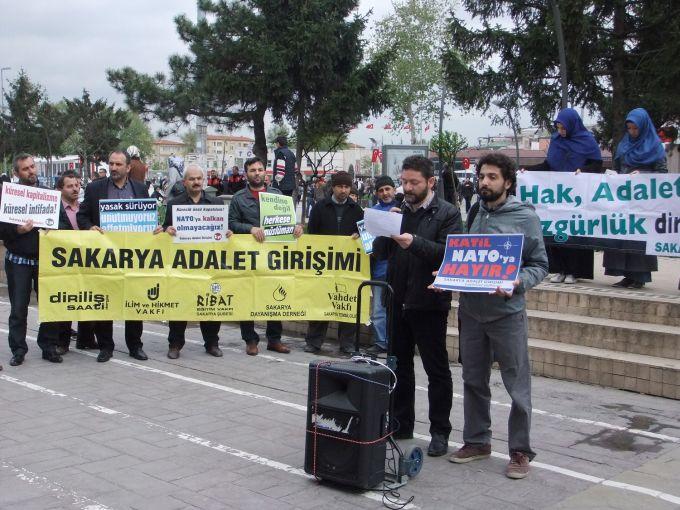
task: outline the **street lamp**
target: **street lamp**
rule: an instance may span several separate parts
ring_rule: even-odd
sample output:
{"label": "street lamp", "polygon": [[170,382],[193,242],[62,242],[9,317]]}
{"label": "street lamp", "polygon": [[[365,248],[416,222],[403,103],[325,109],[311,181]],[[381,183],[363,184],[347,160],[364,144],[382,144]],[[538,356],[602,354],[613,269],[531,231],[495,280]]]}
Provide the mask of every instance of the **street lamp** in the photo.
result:
{"label": "street lamp", "polygon": [[4,67],[0,68],[0,113],[4,113],[4,79],[3,75],[4,71],[9,70],[12,68],[10,67]]}

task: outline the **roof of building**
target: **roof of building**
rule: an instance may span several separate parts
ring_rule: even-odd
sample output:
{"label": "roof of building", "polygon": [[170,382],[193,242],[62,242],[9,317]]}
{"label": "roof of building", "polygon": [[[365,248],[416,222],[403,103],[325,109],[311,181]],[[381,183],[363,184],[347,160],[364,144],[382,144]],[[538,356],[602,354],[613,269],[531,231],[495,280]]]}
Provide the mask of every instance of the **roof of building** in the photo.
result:
{"label": "roof of building", "polygon": [[254,142],[255,140],[249,137],[242,136],[228,135],[217,135],[209,134],[207,137],[208,140],[219,140],[223,141],[244,142]]}
{"label": "roof of building", "polygon": [[185,146],[186,144],[180,141],[167,140],[163,139],[157,139],[159,140],[154,140],[153,144],[156,145],[164,145],[181,146]]}

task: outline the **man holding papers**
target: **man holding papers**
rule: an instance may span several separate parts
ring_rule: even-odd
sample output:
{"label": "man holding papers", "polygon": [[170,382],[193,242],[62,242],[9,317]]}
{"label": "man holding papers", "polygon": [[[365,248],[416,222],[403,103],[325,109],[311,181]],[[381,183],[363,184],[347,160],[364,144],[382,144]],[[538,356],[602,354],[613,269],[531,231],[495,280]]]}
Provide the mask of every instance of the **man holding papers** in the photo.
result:
{"label": "man holding papers", "polygon": [[[172,236],[176,235],[176,231],[173,225],[173,207],[183,205],[224,205],[220,199],[207,196],[203,190],[203,184],[204,174],[202,168],[196,164],[191,164],[184,170],[183,181],[185,192],[169,200],[163,225],[156,228],[155,234],[164,231]],[[200,321],[199,324],[204,342],[204,346],[207,353],[216,357],[222,357],[223,353],[218,345],[221,321]],[[185,333],[187,325],[187,321],[169,321],[169,333],[168,337],[169,349],[166,357],[173,359],[179,358],[180,352],[185,343]],[[231,231],[227,231],[227,238],[231,235]]]}
{"label": "man holding papers", "polygon": [[448,451],[448,438],[452,427],[449,419],[452,403],[452,382],[445,342],[448,314],[451,307],[451,292],[437,292],[427,287],[434,281],[433,272],[440,266],[445,250],[445,242],[449,234],[462,233],[460,212],[452,204],[439,200],[432,190],[435,180],[432,162],[423,156],[410,156],[403,160],[401,177],[404,193],[404,200],[400,233],[393,234],[389,237],[378,237],[373,244],[374,254],[378,260],[388,260],[387,279],[394,291],[394,303],[392,316],[393,352],[397,358],[397,383],[394,394],[395,414],[399,427],[393,436],[398,439],[409,439],[413,437],[415,418],[414,404],[415,396],[414,352],[416,344],[428,379],[428,392],[431,441],[428,450],[429,456],[442,456]]}
{"label": "man holding papers", "polygon": [[450,462],[463,463],[489,457],[491,452],[491,430],[489,377],[492,361],[498,362],[505,387],[512,400],[508,426],[508,442],[510,461],[506,469],[506,476],[513,479],[525,478],[529,471],[529,462],[535,455],[531,448],[529,437],[532,411],[531,400],[531,381],[525,296],[526,291],[542,281],[548,273],[548,262],[539,219],[531,205],[519,201],[514,195],[516,183],[515,163],[505,155],[491,153],[482,157],[477,164],[478,185],[480,201],[470,209],[469,234],[499,234],[522,233],[524,238],[519,275],[511,290],[496,289],[495,293],[461,293],[459,304],[460,350],[463,368],[464,394],[464,446],[451,456]]}

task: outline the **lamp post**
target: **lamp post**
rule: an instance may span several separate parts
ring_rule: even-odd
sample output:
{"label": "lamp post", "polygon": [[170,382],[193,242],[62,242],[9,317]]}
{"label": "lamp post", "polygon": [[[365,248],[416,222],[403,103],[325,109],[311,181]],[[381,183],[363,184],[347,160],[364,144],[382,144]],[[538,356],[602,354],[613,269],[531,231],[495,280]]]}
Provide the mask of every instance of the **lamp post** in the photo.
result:
{"label": "lamp post", "polygon": [[3,75],[4,71],[9,70],[12,68],[10,67],[3,67],[1,68],[0,69],[0,114],[5,112],[4,111],[4,79]]}

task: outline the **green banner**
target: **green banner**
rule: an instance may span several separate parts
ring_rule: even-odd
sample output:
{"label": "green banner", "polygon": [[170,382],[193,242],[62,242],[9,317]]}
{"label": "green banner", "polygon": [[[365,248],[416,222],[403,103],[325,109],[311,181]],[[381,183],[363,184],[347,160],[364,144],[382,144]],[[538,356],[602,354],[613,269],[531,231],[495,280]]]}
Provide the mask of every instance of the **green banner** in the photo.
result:
{"label": "green banner", "polygon": [[260,225],[264,232],[266,242],[289,242],[295,239],[293,234],[296,223],[296,217],[294,205],[292,197],[284,195],[271,193],[259,193],[260,213]]}

